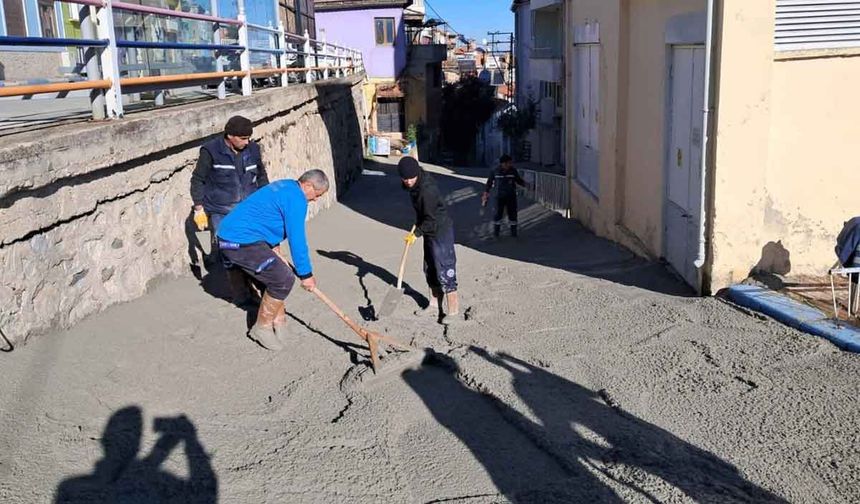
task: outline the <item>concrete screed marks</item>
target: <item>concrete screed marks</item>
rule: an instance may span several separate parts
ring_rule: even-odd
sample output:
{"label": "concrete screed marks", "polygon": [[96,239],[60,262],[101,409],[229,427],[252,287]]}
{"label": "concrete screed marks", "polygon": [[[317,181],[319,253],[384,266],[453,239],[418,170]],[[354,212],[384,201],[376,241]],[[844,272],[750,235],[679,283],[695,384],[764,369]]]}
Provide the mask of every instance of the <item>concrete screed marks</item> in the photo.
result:
{"label": "concrete screed marks", "polygon": [[[37,339],[2,358],[4,392],[0,398],[0,501],[43,502],[112,467],[122,488],[147,488],[162,500],[242,502],[825,502],[846,503],[860,501],[857,449],[857,359],[818,339],[736,310],[716,299],[694,299],[662,269],[584,231],[575,224],[523,202],[521,241],[488,239],[489,225],[479,217],[480,171],[434,169],[456,219],[461,293],[470,319],[447,329],[411,314],[424,289],[419,259],[413,256],[406,273],[407,297],[391,318],[366,324],[436,351],[393,356],[378,377],[367,372],[366,351],[320,301],[297,289],[287,300],[293,326],[305,343],[289,352],[267,353],[242,337],[248,325],[241,311],[207,294],[189,277],[160,284],[144,297],[89,318],[69,330]],[[364,176],[340,203],[308,224],[320,285],[357,320],[383,298],[392,278],[411,211],[390,166],[369,164],[387,176]]]}

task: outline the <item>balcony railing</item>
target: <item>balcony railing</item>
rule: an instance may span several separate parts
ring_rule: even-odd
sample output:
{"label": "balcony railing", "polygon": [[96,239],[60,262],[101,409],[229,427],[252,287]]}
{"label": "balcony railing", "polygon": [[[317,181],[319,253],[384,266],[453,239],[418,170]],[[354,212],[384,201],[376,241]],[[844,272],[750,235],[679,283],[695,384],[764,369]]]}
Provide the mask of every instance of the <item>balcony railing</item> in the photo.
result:
{"label": "balcony railing", "polygon": [[[363,56],[358,50],[310,38],[306,30],[303,35],[287,33],[282,25],[275,27],[257,25],[246,22],[244,0],[238,0],[238,14],[237,19],[218,17],[216,11],[211,15],[173,10],[113,0],[61,0],[80,5],[80,22],[82,39],[64,38],[0,36],[0,46],[80,47],[81,63],[76,68],[78,74],[64,81],[44,84],[0,86],[0,97],[25,96],[58,93],[60,97],[74,90],[93,90],[90,97],[93,119],[120,118],[124,115],[122,95],[155,89],[159,94],[165,89],[201,84],[217,84],[217,98],[226,98],[226,80],[240,80],[242,96],[252,95],[252,80],[268,79],[271,84],[287,87],[290,82],[311,82],[364,72]],[[116,36],[113,9],[155,16],[189,19],[213,23],[212,43],[123,40]],[[214,71],[195,71],[176,74],[132,77],[127,75],[130,66],[120,67],[120,50],[169,49],[183,51],[198,50],[213,51],[215,55]],[[238,27],[238,43],[222,43],[221,30],[225,25]],[[249,40],[249,33],[258,33],[254,40],[267,40],[269,47],[253,46]],[[263,64],[255,68],[251,63],[251,53],[262,55]],[[230,57],[238,64],[228,69]],[[161,105],[157,94],[156,105]],[[214,12],[217,2],[212,2]]]}

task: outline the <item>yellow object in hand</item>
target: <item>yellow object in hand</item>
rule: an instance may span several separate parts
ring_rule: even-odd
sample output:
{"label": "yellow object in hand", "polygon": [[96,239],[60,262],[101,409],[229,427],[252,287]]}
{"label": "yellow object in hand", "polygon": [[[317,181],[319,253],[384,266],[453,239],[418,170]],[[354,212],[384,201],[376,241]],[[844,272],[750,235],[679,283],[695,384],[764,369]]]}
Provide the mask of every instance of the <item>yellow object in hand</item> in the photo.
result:
{"label": "yellow object in hand", "polygon": [[193,220],[197,227],[200,232],[208,228],[208,218],[206,212],[203,210],[194,210]]}
{"label": "yellow object in hand", "polygon": [[417,238],[414,232],[409,232],[404,238],[405,243],[410,246],[416,241]]}

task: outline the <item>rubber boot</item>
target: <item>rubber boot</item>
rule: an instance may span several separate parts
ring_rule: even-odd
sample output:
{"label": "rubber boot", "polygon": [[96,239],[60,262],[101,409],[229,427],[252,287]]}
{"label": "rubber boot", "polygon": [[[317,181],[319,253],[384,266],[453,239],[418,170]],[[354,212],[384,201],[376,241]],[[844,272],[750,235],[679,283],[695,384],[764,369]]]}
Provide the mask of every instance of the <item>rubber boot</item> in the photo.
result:
{"label": "rubber boot", "polygon": [[279,313],[284,314],[284,302],[273,298],[265,292],[261,300],[256,322],[249,332],[249,337],[267,349],[275,351],[283,350],[283,346],[279,341],[274,331],[274,322]]}
{"label": "rubber boot", "polygon": [[442,303],[443,293],[440,291],[431,289],[429,296],[429,305],[425,308],[417,310],[413,313],[417,316],[428,317],[432,315],[433,317],[438,318],[442,308]]}
{"label": "rubber boot", "polygon": [[493,231],[494,238],[495,237],[499,237],[500,235],[501,225],[499,224],[494,224]]}
{"label": "rubber boot", "polygon": [[446,326],[456,322],[459,318],[459,300],[457,290],[446,294],[448,308],[447,312],[440,322]]}
{"label": "rubber boot", "polygon": [[232,297],[233,304],[239,307],[245,308],[245,307],[256,304],[256,301],[252,295],[247,283],[245,275],[241,270],[235,269],[227,269],[227,278]]}
{"label": "rubber boot", "polygon": [[513,224],[510,226],[511,236],[513,237],[517,237],[518,235],[518,228],[517,224]]}
{"label": "rubber boot", "polygon": [[273,324],[274,333],[281,344],[286,347],[299,343],[298,339],[289,330],[286,314],[283,308],[282,308],[275,317]]}

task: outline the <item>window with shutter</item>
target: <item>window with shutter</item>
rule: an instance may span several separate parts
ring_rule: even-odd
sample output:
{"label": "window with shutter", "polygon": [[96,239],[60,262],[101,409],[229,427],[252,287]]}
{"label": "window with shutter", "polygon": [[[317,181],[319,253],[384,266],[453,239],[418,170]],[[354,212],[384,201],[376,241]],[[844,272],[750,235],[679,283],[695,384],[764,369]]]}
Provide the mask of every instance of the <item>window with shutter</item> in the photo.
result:
{"label": "window with shutter", "polygon": [[860,0],[776,0],[775,43],[776,50],[780,51],[860,47]]}

